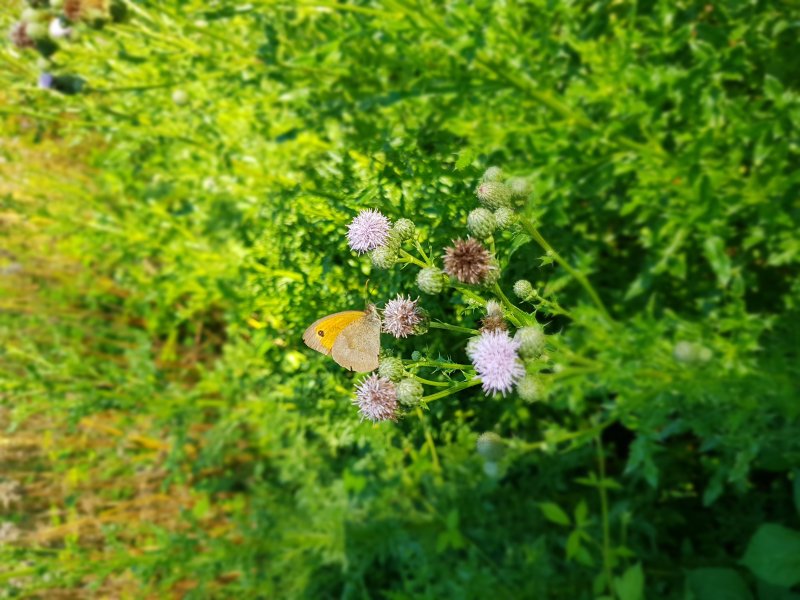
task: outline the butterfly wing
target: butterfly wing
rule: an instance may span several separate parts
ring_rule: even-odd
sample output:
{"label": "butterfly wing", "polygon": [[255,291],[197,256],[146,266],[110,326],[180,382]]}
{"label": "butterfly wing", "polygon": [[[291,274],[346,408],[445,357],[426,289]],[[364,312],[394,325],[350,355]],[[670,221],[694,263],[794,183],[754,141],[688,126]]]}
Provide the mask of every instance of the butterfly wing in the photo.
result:
{"label": "butterfly wing", "polygon": [[307,328],[303,335],[303,340],[310,348],[327,355],[331,353],[335,342],[342,332],[346,328],[365,316],[365,311],[343,311],[320,318]]}
{"label": "butterfly wing", "polygon": [[363,318],[354,322],[343,329],[333,344],[331,354],[333,359],[340,365],[350,370],[358,372],[366,372],[375,370],[378,366],[378,358],[380,350],[380,341],[381,321],[375,310],[372,308],[365,313],[361,313]]}

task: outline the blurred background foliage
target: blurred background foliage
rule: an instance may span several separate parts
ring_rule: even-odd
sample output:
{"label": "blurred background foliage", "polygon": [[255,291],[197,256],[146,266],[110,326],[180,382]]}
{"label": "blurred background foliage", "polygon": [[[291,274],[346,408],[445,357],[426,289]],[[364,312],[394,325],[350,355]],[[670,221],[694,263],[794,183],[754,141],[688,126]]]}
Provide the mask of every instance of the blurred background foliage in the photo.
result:
{"label": "blurred background foliage", "polygon": [[[80,30],[48,63],[7,43],[0,47],[0,234],[0,558],[0,597],[466,598],[798,598],[800,578],[800,362],[800,214],[798,10],[794,2],[566,1],[198,2],[129,2],[126,22]],[[515,396],[488,398],[473,389],[431,404],[422,417],[377,425],[360,422],[351,403],[353,376],[301,345],[301,333],[319,315],[362,306],[365,279],[379,305],[398,292],[417,295],[411,270],[375,271],[346,247],[344,228],[359,208],[376,207],[391,218],[410,217],[434,254],[464,232],[475,184],[489,164],[531,179],[535,195],[525,210],[559,251],[592,280],[616,321],[604,322],[577,284],[523,235],[498,240],[505,289],[524,277],[571,309],[573,317],[548,320],[555,350],[600,365],[551,378],[546,401],[529,405]],[[465,362],[464,342],[451,332],[434,331],[397,347]],[[472,326],[478,318],[458,294],[422,298],[432,316]],[[474,442],[487,429],[502,435],[508,448],[497,477],[488,476]],[[68,96],[36,87],[40,70],[86,79],[84,93]],[[2,28],[9,29],[25,6],[11,1],[2,8]],[[709,361],[675,351],[682,341],[711,352]]]}

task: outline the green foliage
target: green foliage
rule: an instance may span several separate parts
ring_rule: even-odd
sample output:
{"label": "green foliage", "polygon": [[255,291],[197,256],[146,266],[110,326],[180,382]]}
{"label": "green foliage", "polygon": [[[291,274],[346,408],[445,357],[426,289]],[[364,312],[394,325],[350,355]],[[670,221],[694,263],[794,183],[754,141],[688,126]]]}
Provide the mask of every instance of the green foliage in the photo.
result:
{"label": "green foliage", "polygon": [[[0,504],[0,597],[74,594],[99,597],[374,598],[790,598],[796,595],[800,439],[798,130],[800,117],[797,11],[788,3],[407,1],[286,3],[129,2],[125,21],[76,24],[77,35],[44,63],[34,49],[0,46],[0,126],[5,142],[0,149],[0,479],[19,482],[23,499]],[[510,327],[536,321],[547,335],[543,354],[525,363],[537,393],[488,396],[473,384],[466,346],[497,289],[453,287],[433,273],[421,295],[414,261],[379,270],[346,246],[346,226],[361,208],[413,221],[419,245],[403,250],[441,267],[443,249],[466,231],[482,174],[490,165],[503,168],[503,228],[479,227],[501,268],[499,286],[508,300],[520,279],[524,296],[503,304]],[[351,403],[355,378],[300,342],[305,327],[324,314],[363,306],[365,281],[379,307],[398,293],[419,297],[432,325],[425,335],[382,343],[425,388],[422,405],[406,409],[398,423],[362,423]],[[39,71],[86,81],[76,94],[37,89]],[[503,439],[503,452],[487,461],[478,451],[478,436],[487,430]],[[3,7],[0,25],[9,28],[24,8]]]}

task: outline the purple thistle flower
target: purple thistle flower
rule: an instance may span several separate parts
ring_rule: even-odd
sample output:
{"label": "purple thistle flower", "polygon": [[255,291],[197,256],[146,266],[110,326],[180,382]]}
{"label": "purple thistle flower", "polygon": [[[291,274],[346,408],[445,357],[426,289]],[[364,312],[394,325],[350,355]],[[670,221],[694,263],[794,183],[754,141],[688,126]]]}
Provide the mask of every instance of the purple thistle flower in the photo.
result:
{"label": "purple thistle flower", "polygon": [[477,374],[482,380],[482,387],[485,392],[499,392],[503,394],[512,390],[514,386],[525,374],[525,370],[518,356],[519,342],[510,338],[506,331],[499,330],[483,332],[479,337],[472,339],[468,346],[467,352],[475,367]]}
{"label": "purple thistle flower", "polygon": [[384,246],[388,240],[390,229],[390,223],[388,219],[378,211],[373,209],[362,210],[353,220],[348,227],[348,231],[347,235],[350,248],[360,253],[364,253],[371,250]]}
{"label": "purple thistle flower", "polygon": [[417,306],[418,300],[412,300],[401,295],[396,298],[386,303],[383,313],[383,319],[384,331],[392,335],[397,338],[404,338],[414,333],[416,327],[422,320],[422,316]]}
{"label": "purple thistle flower", "polygon": [[39,75],[38,84],[39,89],[53,89],[54,78],[55,79],[53,75],[49,73],[43,73]]}
{"label": "purple thistle flower", "polygon": [[372,374],[361,382],[356,388],[356,397],[353,403],[359,407],[361,416],[374,422],[389,420],[396,420],[398,407],[397,400],[397,394],[395,384],[390,380],[377,374]]}

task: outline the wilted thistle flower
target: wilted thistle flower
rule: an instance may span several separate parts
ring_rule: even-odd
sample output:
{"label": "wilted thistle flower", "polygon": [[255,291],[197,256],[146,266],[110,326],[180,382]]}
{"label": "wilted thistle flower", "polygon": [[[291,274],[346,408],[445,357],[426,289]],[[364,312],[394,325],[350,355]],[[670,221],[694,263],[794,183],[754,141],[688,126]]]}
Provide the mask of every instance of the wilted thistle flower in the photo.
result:
{"label": "wilted thistle flower", "polygon": [[525,371],[518,357],[519,342],[510,338],[505,331],[491,331],[483,333],[478,337],[468,343],[467,352],[475,368],[478,375],[482,380],[482,386],[485,392],[499,392],[503,394],[512,390],[516,382],[524,376]]}
{"label": "wilted thistle flower", "polygon": [[384,357],[379,360],[378,375],[393,381],[398,381],[404,376],[404,367],[401,359],[394,357]]}
{"label": "wilted thistle flower", "polygon": [[19,49],[33,48],[35,44],[33,39],[27,34],[27,24],[23,22],[18,22],[13,24],[9,32],[9,40]]}
{"label": "wilted thistle flower", "polygon": [[515,213],[509,208],[505,207],[501,207],[494,211],[495,222],[498,229],[502,230],[507,228],[514,223],[515,217]]}
{"label": "wilted thistle flower", "polygon": [[529,281],[525,280],[519,280],[515,282],[513,288],[514,294],[522,300],[526,300],[533,296],[534,290],[532,285]]}
{"label": "wilted thistle flower", "polygon": [[481,321],[482,326],[480,332],[503,330],[504,332],[507,328],[502,307],[496,300],[489,300],[486,305],[487,315]]}
{"label": "wilted thistle flower", "polygon": [[445,248],[444,265],[444,270],[450,275],[463,283],[472,284],[484,283],[492,270],[496,269],[489,252],[477,239],[469,238],[465,240],[455,240],[452,247]]}
{"label": "wilted thistle flower", "polygon": [[372,209],[367,209],[360,212],[351,222],[348,227],[347,237],[350,248],[361,254],[381,247],[385,245],[389,237],[390,225],[389,219],[376,210]]}
{"label": "wilted thistle flower", "polygon": [[392,381],[377,374],[372,374],[360,383],[356,388],[356,397],[353,403],[359,407],[361,416],[374,422],[389,420],[396,420],[398,407],[396,387]]}
{"label": "wilted thistle flower", "polygon": [[414,406],[418,404],[423,394],[423,388],[420,382],[412,378],[403,378],[397,385],[397,398],[400,404],[407,406]]}
{"label": "wilted thistle flower", "polygon": [[498,182],[502,181],[503,177],[503,173],[501,168],[496,166],[489,166],[486,170],[482,176],[482,182]]}
{"label": "wilted thistle flower", "polygon": [[494,214],[485,208],[477,208],[469,213],[467,221],[467,227],[470,232],[478,238],[483,239],[487,238],[492,235],[497,226],[496,220]]}
{"label": "wilted thistle flower", "polygon": [[544,394],[541,383],[535,376],[527,375],[517,384],[517,393],[519,394],[520,398],[528,402],[534,402],[542,399]]}
{"label": "wilted thistle flower", "polygon": [[444,283],[444,275],[439,269],[431,267],[421,269],[418,274],[416,280],[417,285],[423,293],[430,294],[437,294],[442,291]]}
{"label": "wilted thistle flower", "polygon": [[479,201],[487,208],[493,210],[503,207],[511,207],[512,194],[510,189],[505,183],[489,181],[480,183],[476,189],[475,193]]}
{"label": "wilted thistle flower", "polygon": [[411,239],[414,237],[416,229],[414,223],[409,219],[405,218],[401,218],[394,224],[393,229],[400,241],[406,241]]}
{"label": "wilted thistle flower", "polygon": [[476,443],[476,447],[478,454],[488,461],[495,462],[501,460],[506,450],[504,441],[500,435],[490,431],[488,431],[481,434],[478,438]]}
{"label": "wilted thistle flower", "polygon": [[536,358],[541,355],[544,349],[546,341],[546,336],[540,327],[534,326],[527,326],[519,329],[516,333],[514,338],[519,344],[519,354],[524,358]]}
{"label": "wilted thistle flower", "polygon": [[414,333],[416,327],[422,320],[422,316],[417,305],[418,300],[412,300],[399,294],[396,298],[386,303],[383,313],[383,326],[385,331],[397,338],[404,338]]}

